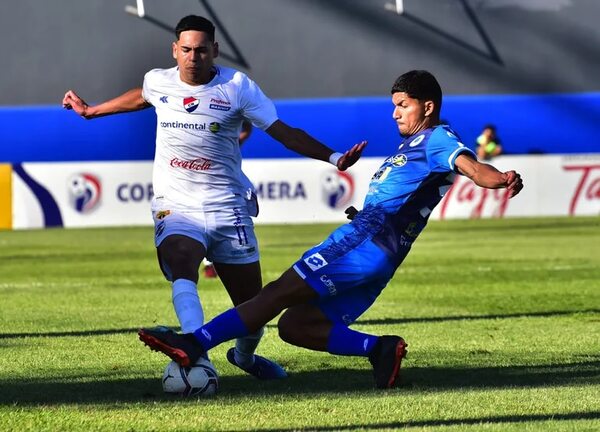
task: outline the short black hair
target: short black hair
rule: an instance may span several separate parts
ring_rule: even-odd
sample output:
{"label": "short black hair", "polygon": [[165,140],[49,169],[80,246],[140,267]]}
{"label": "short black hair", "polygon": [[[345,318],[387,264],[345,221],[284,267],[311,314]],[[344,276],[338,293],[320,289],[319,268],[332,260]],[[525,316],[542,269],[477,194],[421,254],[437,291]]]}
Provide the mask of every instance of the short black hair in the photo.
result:
{"label": "short black hair", "polygon": [[429,72],[425,70],[411,70],[398,77],[392,86],[391,93],[405,92],[412,98],[424,101],[425,100],[430,100],[434,102],[438,113],[441,109],[442,99],[442,90],[436,78]]}
{"label": "short black hair", "polygon": [[215,27],[213,23],[209,20],[203,17],[194,15],[189,15],[182,18],[178,23],[175,29],[176,40],[179,40],[180,34],[185,31],[193,30],[207,33],[211,42],[214,42],[215,31]]}

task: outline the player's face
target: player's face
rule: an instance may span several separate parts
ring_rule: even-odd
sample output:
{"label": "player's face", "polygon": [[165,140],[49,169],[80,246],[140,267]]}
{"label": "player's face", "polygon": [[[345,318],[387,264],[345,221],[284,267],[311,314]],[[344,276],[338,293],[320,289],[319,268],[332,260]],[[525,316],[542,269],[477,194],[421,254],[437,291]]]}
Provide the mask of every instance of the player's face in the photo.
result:
{"label": "player's face", "polygon": [[178,41],[173,43],[173,56],[176,60],[180,73],[180,77],[185,83],[193,85],[205,84],[209,82],[211,78],[211,70],[214,63],[214,59],[218,54],[218,44],[211,41],[207,33],[193,30],[189,30],[181,33]]}
{"label": "player's face", "polygon": [[393,117],[397,124],[401,135],[406,136],[411,136],[433,125],[431,124],[433,109],[433,102],[429,101],[423,101],[410,97],[406,92],[397,92],[392,95],[392,101],[395,107],[393,113]]}

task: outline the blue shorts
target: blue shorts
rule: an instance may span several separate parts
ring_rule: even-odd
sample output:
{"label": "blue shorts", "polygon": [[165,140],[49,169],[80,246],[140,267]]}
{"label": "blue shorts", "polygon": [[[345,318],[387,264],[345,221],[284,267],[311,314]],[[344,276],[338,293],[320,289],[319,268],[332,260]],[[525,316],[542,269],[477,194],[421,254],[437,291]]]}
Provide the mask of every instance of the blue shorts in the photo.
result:
{"label": "blue shorts", "polygon": [[[319,298],[314,302],[332,322],[337,323],[351,324],[370,307],[393,276],[398,264],[387,255],[382,249],[372,242],[370,235],[361,234],[348,224],[337,229],[322,243],[310,249],[293,266],[294,270],[318,293]],[[406,249],[404,257],[411,248]]]}

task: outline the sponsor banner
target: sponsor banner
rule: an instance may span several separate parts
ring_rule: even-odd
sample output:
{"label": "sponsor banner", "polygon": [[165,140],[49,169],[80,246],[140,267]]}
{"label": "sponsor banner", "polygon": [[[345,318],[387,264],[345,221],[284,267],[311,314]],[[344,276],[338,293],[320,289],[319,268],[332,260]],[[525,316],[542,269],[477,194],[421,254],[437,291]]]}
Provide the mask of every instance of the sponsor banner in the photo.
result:
{"label": "sponsor banner", "polygon": [[501,156],[494,159],[491,163],[501,171],[514,169],[523,176],[524,188],[519,195],[509,200],[505,189],[489,190],[477,187],[468,179],[462,176],[457,176],[456,180],[432,214],[433,219],[496,217],[555,216],[600,215],[600,154],[583,155],[515,156]]}
{"label": "sponsor banner", "polygon": [[[151,182],[152,162],[81,162],[77,163],[27,163],[12,165],[12,228],[35,228],[51,226],[79,227],[133,225],[151,225],[150,201],[153,195]],[[523,175],[525,188],[517,198],[508,201],[505,190],[486,190],[478,187],[465,177],[459,176],[432,214],[431,219],[539,216],[600,215],[600,154],[563,156],[504,156],[496,158],[492,163],[500,170],[515,169]],[[305,159],[250,159],[243,162],[243,169],[256,188],[260,209],[256,223],[297,223],[346,222],[344,211],[350,204],[360,210],[371,177],[383,162],[384,158],[364,158],[348,171],[340,172],[327,163]],[[2,212],[8,212],[3,203]]]}
{"label": "sponsor banner", "polygon": [[35,228],[53,226],[78,227],[136,225],[152,225],[150,202],[153,195],[151,182],[152,166],[151,162],[78,162],[74,163],[31,163],[15,164],[13,172],[13,186],[14,228]]}

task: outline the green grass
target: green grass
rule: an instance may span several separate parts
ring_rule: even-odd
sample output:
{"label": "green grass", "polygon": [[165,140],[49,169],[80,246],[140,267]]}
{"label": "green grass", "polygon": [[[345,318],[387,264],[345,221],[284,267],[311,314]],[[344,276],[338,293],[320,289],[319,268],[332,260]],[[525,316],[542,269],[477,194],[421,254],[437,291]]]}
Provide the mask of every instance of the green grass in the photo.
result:
{"label": "green grass", "polygon": [[[403,367],[402,387],[388,391],[374,390],[368,362],[364,358],[339,357],[298,348],[282,343],[272,322],[261,344],[260,352],[281,362],[292,374],[286,381],[260,382],[229,365],[224,356],[230,343],[213,349],[211,357],[221,375],[219,395],[210,399],[179,399],[162,394],[160,379],[167,358],[148,350],[137,339],[136,328],[156,324],[176,325],[168,285],[162,278],[155,260],[151,228],[136,228],[0,232],[0,431],[101,431],[218,430],[289,431],[303,429],[321,431],[351,430],[528,431],[600,431],[600,220],[596,218],[526,219],[432,222],[378,301],[356,324],[356,329],[379,334],[400,334],[409,342],[410,354]],[[333,225],[258,226],[265,282],[274,279],[310,246],[321,241]],[[208,319],[230,306],[219,280],[201,280],[200,291]]]}

